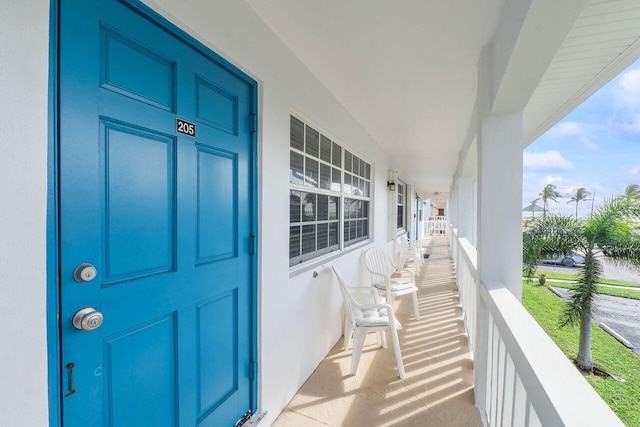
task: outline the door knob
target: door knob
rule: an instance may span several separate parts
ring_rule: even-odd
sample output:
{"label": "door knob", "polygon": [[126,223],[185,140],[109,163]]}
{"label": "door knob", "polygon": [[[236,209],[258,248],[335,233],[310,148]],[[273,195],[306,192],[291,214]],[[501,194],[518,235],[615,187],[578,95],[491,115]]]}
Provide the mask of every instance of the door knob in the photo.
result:
{"label": "door knob", "polygon": [[91,307],[85,307],[76,312],[73,317],[72,320],[73,325],[76,329],[81,330],[91,331],[96,329],[100,327],[103,321],[103,314]]}

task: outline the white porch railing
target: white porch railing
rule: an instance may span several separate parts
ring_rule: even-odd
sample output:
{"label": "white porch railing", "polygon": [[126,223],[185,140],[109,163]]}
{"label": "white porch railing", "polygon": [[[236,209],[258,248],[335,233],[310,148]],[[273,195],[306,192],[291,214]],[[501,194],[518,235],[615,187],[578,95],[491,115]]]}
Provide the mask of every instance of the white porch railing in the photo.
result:
{"label": "white porch railing", "polygon": [[474,352],[476,339],[476,323],[477,291],[478,287],[474,285],[480,281],[477,272],[477,255],[476,250],[466,238],[458,238],[457,232],[454,228],[450,234],[450,240],[453,244],[452,249],[456,272],[456,279],[458,286],[460,299],[463,310],[465,327],[467,332],[469,345],[471,352]]}
{"label": "white porch railing", "polygon": [[483,283],[479,280],[476,250],[466,239],[458,237],[456,229],[451,228],[450,233],[451,254],[454,259],[458,285],[470,347],[474,358],[476,405],[480,410],[488,426],[623,426],[622,423],[508,289],[499,283]]}
{"label": "white porch railing", "polygon": [[426,227],[425,234],[427,236],[437,234],[447,234],[449,224],[447,216],[430,216],[428,220],[425,223]]}

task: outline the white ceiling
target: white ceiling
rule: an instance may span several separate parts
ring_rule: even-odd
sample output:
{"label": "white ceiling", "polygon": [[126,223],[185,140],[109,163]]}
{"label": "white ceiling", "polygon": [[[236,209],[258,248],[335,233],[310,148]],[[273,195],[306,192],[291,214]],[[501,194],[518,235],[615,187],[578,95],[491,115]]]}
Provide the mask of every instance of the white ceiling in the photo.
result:
{"label": "white ceiling", "polygon": [[474,106],[477,87],[477,64],[481,48],[492,39],[504,0],[443,0],[439,1],[409,0],[398,1],[380,0],[319,1],[315,0],[246,0],[255,11],[365,128],[391,156],[399,169],[417,179],[419,188],[425,191],[448,191],[468,128]]}
{"label": "white ceiling", "polygon": [[[446,198],[471,121],[477,93],[478,63],[481,49],[492,41],[504,6],[517,11],[520,4],[494,0],[245,0],[295,54],[354,116],[393,159],[394,167],[414,178],[421,192],[438,192]],[[577,0],[571,3],[533,0],[532,15],[542,11],[534,22],[530,43],[543,43],[553,25],[563,13],[575,9],[576,13],[559,42],[560,49],[551,53],[549,69],[542,69],[532,88],[536,87],[524,111],[525,143],[530,143],[640,56],[640,0]],[[531,57],[539,54],[528,47],[520,55],[538,66],[546,66],[546,59]],[[517,91],[518,86],[509,86],[507,90]]]}

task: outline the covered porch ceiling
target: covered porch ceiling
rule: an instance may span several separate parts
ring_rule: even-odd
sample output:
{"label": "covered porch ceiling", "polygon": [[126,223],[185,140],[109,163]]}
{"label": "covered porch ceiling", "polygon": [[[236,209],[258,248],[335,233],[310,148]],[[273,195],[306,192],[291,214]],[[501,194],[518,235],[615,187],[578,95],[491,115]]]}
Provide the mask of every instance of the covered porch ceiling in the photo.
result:
{"label": "covered porch ceiling", "polygon": [[460,153],[464,156],[474,136],[478,87],[478,65],[484,46],[488,49],[494,61],[492,86],[495,112],[524,109],[525,143],[530,143],[640,56],[640,3],[636,0],[574,0],[561,5],[555,0],[519,0],[506,2],[502,0],[406,1],[371,0],[327,1],[301,0],[245,0],[295,54],[363,126],[391,157],[393,167],[415,179],[419,191],[447,194],[458,165]]}

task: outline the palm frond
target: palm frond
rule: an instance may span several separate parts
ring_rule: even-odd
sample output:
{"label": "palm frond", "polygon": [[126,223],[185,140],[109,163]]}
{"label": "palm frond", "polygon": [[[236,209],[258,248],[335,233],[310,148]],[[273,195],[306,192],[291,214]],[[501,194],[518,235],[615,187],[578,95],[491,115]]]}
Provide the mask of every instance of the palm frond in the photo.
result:
{"label": "palm frond", "polygon": [[636,238],[632,238],[628,240],[612,241],[605,246],[601,248],[604,255],[614,264],[619,267],[624,267],[631,268],[637,271],[640,271],[640,241]]}
{"label": "palm frond", "polygon": [[636,225],[639,218],[640,220],[640,204],[636,203],[632,200],[627,198],[612,198],[601,205],[585,225],[585,232],[588,240],[601,247],[605,247],[617,241],[625,241],[631,239],[636,233]]}
{"label": "palm frond", "polygon": [[579,224],[573,218],[560,215],[553,214],[532,223],[528,230],[523,233],[523,272],[528,281],[534,276],[538,265],[544,258],[559,255],[565,255],[570,253],[583,246],[583,238],[581,234]]}

